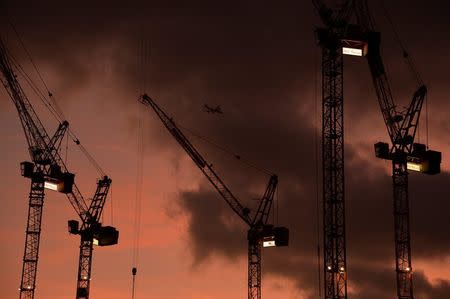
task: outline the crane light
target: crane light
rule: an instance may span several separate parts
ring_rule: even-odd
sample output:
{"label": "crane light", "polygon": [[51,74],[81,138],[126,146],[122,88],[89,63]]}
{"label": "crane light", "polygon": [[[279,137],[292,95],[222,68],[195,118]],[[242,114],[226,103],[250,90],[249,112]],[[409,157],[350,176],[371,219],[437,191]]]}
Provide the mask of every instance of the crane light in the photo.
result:
{"label": "crane light", "polygon": [[412,154],[407,157],[407,169],[410,170],[432,175],[440,173],[440,166],[442,158],[441,152],[430,150],[426,150],[425,145],[415,143]]}
{"label": "crane light", "polygon": [[40,180],[43,176],[44,182],[44,188],[47,189],[67,194],[72,192],[72,188],[74,184],[74,174],[69,172],[61,172],[61,167],[57,165],[51,165],[47,173],[35,172],[35,163],[25,161],[20,163],[21,169],[21,175],[27,178],[34,178]]}
{"label": "crane light", "polygon": [[47,181],[45,181],[44,184],[44,188],[49,189],[54,191],[58,191],[58,184]]}
{"label": "crane light", "polygon": [[[50,179],[52,178],[49,178],[44,181],[44,188],[55,191],[64,193],[68,193],[67,190],[67,185],[65,181]],[[71,190],[71,185],[70,188]]]}
{"label": "crane light", "polygon": [[262,239],[263,243],[263,247],[271,247],[288,246],[289,238],[289,230],[285,227],[274,227],[271,225],[267,225]]}
{"label": "crane light", "polygon": [[342,50],[344,55],[359,56],[363,56],[363,50],[361,49],[355,48],[343,47]]}
{"label": "crane light", "polygon": [[422,167],[421,163],[409,162],[407,162],[407,168],[408,170],[421,172],[422,171]]}
{"label": "crane light", "polygon": [[263,247],[275,247],[276,245],[276,243],[274,239],[269,239],[271,240],[263,240]]}
{"label": "crane light", "polygon": [[368,49],[368,44],[366,41],[351,39],[345,39],[341,40],[342,49],[342,53],[345,55],[358,56],[363,56],[367,55]]}
{"label": "crane light", "polygon": [[44,184],[44,188],[45,188],[67,194],[72,192],[72,188],[74,183],[74,174],[68,172],[60,174],[58,177],[52,177],[50,176],[46,178]]}

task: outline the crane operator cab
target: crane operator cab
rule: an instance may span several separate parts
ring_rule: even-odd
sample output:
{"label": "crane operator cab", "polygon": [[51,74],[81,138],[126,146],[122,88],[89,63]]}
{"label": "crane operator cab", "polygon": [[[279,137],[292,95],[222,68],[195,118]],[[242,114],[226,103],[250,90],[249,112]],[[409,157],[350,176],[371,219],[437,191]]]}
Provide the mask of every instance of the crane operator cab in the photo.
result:
{"label": "crane operator cab", "polygon": [[101,226],[98,230],[94,235],[93,243],[94,245],[103,246],[109,246],[114,245],[118,243],[118,239],[119,233],[117,229],[111,226]]}
{"label": "crane operator cab", "polygon": [[[419,172],[431,175],[440,174],[440,166],[442,158],[441,152],[426,149],[426,145],[414,142],[412,152],[406,156],[407,169],[413,171]],[[393,154],[390,153],[389,146],[387,143],[379,142],[374,145],[376,157],[383,159],[389,160],[393,160]]]}
{"label": "crane operator cab", "polygon": [[90,231],[81,231],[79,227],[79,222],[76,220],[68,220],[68,230],[70,234],[77,234],[82,235],[89,234],[90,239],[92,236],[93,245],[100,246],[109,246],[113,245],[118,244],[119,231],[115,228],[111,226],[103,226],[99,223],[96,225],[91,226],[91,229],[87,229]]}
{"label": "crane operator cab", "polygon": [[263,247],[273,247],[288,246],[289,240],[289,229],[285,227],[275,227],[272,225],[265,225],[263,228],[263,238],[262,236]]}
{"label": "crane operator cab", "polygon": [[50,165],[48,169],[47,173],[40,173],[36,172],[35,165],[34,163],[26,161],[21,162],[21,175],[31,179],[35,179],[40,175],[44,180],[44,188],[59,192],[66,194],[72,192],[72,188],[74,183],[74,179],[75,175],[69,172],[62,172],[60,166],[56,165]]}

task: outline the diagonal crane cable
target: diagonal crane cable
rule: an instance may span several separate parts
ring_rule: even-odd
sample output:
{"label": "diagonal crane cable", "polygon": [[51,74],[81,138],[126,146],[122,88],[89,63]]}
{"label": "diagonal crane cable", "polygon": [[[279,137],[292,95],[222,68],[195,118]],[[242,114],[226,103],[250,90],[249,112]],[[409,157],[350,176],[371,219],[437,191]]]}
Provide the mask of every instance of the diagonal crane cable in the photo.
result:
{"label": "diagonal crane cable", "polygon": [[[32,90],[38,97],[42,101],[44,105],[54,118],[61,124],[66,118],[54,95],[50,90],[41,73],[38,66],[33,59],[30,50],[26,46],[24,42],[12,21],[8,17],[8,22],[16,36],[22,49],[24,50],[28,59],[32,65],[39,78],[46,90],[48,95],[48,99],[44,94],[31,77],[24,69],[14,56],[10,52],[9,54],[15,67],[24,78]],[[72,129],[69,127],[67,131],[73,142],[79,147],[81,151],[87,159],[96,170],[101,177],[105,177],[105,173],[102,168],[82,143]]]}
{"label": "diagonal crane cable", "polygon": [[380,1],[383,12],[394,34],[396,41],[399,45],[402,51],[403,58],[406,60],[407,64],[410,69],[411,72],[415,77],[419,86],[424,84],[424,82],[417,68],[414,60],[409,53],[404,41],[401,39],[397,29],[393,22],[392,18],[387,8],[386,9],[385,1],[383,0],[381,1]]}
{"label": "diagonal crane cable", "polygon": [[176,122],[177,126],[187,132],[194,137],[212,146],[226,154],[240,161],[242,164],[254,169],[269,176],[273,175],[274,173],[264,168],[259,167],[245,159],[242,158],[242,156],[234,152],[228,148],[206,137],[182,125],[181,126],[179,122]]}

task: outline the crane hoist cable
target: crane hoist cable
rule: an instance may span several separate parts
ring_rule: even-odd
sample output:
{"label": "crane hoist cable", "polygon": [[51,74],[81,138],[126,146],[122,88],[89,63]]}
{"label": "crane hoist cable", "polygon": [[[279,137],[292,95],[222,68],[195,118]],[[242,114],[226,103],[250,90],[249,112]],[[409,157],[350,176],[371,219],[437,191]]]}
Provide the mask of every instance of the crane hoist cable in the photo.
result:
{"label": "crane hoist cable", "polygon": [[426,116],[425,114],[426,126],[426,144],[427,150],[429,147],[429,134],[428,117],[428,95],[425,95],[425,108]]}
{"label": "crane hoist cable", "polygon": [[133,229],[134,233],[132,263],[133,267],[136,267],[139,261],[140,234],[141,222],[141,214],[143,182],[143,127],[142,123],[143,115],[141,108],[138,113],[139,113],[138,127],[137,134],[137,149],[136,172],[136,185],[135,194],[134,217],[134,225]]}
{"label": "crane hoist cable", "polygon": [[[140,235],[141,227],[142,201],[143,179],[144,146],[143,111],[140,106],[139,102],[136,103],[138,117],[137,138],[136,176],[136,185],[135,194],[134,211],[133,220],[134,218],[133,231],[132,267],[132,299],[135,299],[136,285],[135,277],[137,272],[137,267],[139,263]],[[139,48],[138,60],[139,70],[139,75],[140,79],[138,88],[141,94],[147,88],[148,80],[146,70],[148,69],[149,59],[149,45],[144,36],[144,30],[142,30]]]}
{"label": "crane hoist cable", "polygon": [[18,72],[20,74],[31,89],[40,100],[57,122],[61,123],[63,121],[60,116],[51,105],[49,105],[48,101],[45,96],[43,92],[40,89],[33,81],[29,74],[25,71],[23,67],[16,59],[12,54],[13,53],[8,53],[8,54],[11,59],[11,63]]}
{"label": "crane hoist cable", "polygon": [[[320,251],[321,253],[320,240],[320,216],[319,181],[319,162],[318,158],[319,148],[319,134],[318,130],[319,126],[318,119],[318,80],[319,73],[318,71],[319,59],[317,54],[317,50],[314,50],[314,96],[313,100],[314,110],[314,158],[315,178],[314,176],[315,183],[315,187],[316,215],[316,219],[317,253],[318,287],[318,295],[320,299],[322,296],[321,289],[322,291],[321,282],[321,258]],[[315,33],[313,36],[313,43],[317,42],[316,41]],[[314,33],[314,30],[310,31]]]}
{"label": "crane hoist cable", "polygon": [[[8,22],[10,26],[15,34],[18,40],[20,45],[24,51],[28,59],[33,67],[41,82],[47,92],[48,97],[52,100],[53,103],[47,102],[45,103],[60,117],[60,121],[66,119],[63,112],[59,106],[52,92],[50,91],[48,86],[43,78],[43,77],[37,65],[32,57],[31,53],[27,47],[26,47],[24,42],[13,23],[10,19],[10,17],[8,17]],[[44,94],[38,89],[43,98],[45,98]]]}
{"label": "crane hoist cable", "polygon": [[[232,151],[226,147],[217,143],[206,137],[186,127],[181,125],[177,122],[174,121],[178,127],[185,131],[194,137],[208,144],[221,151],[227,155],[235,159],[243,165],[247,167],[255,170],[266,175],[270,176],[274,175],[274,173],[264,168],[259,167],[245,159],[242,158],[242,156]],[[276,192],[275,204],[275,208],[271,211],[273,218],[278,212],[278,191],[279,187],[278,185]],[[278,222],[278,214],[277,216],[277,224]]]}
{"label": "crane hoist cable", "polygon": [[113,196],[113,187],[111,184],[110,191],[110,198],[109,203],[110,201],[111,218],[110,220],[111,226],[114,226],[114,213]]}
{"label": "crane hoist cable", "polygon": [[402,51],[403,58],[406,60],[407,64],[410,69],[411,72],[415,77],[419,85],[423,85],[424,83],[414,61],[414,59],[410,56],[409,52],[406,47],[405,44],[400,37],[400,36],[394,24],[390,14],[386,7],[384,0],[380,1],[384,14],[394,34],[396,40],[400,47]]}
{"label": "crane hoist cable", "polygon": [[135,277],[137,273],[137,269],[138,268],[134,267],[132,269],[132,299],[136,298],[135,297]]}
{"label": "crane hoist cable", "polygon": [[184,126],[180,125],[180,123],[176,122],[177,126],[184,130],[194,137],[212,146],[230,156],[234,158],[243,164],[250,168],[252,168],[262,173],[269,175],[269,176],[274,174],[270,171],[266,169],[259,167],[245,159],[243,159],[241,155],[237,154],[224,146],[223,146],[212,140],[203,136],[196,132]]}
{"label": "crane hoist cable", "polygon": [[[37,65],[33,60],[31,51],[26,46],[24,42],[12,21],[8,17],[8,22],[16,36],[22,49],[26,54],[27,58],[30,62],[47,92],[47,96],[45,96],[41,89],[36,84],[31,77],[25,70],[19,62],[17,61],[12,53],[9,53],[13,65],[23,77],[31,89],[42,102],[47,109],[56,120],[61,124],[66,119],[62,110],[59,106],[54,95],[50,90],[43,77]],[[81,151],[97,171],[101,177],[105,177],[105,173],[99,164],[82,144],[77,136],[69,126],[67,133],[75,144],[79,147]]]}
{"label": "crane hoist cable", "polygon": [[[390,14],[385,4],[385,0],[381,0],[381,5],[385,16],[394,34],[396,40],[400,47],[402,51],[403,58],[405,59],[408,66],[411,72],[415,78],[419,86],[425,84],[420,73],[417,68],[414,60],[411,56],[405,44],[401,38],[398,32]],[[426,147],[429,148],[428,137],[428,98],[426,94],[425,99],[425,120],[426,142]],[[419,135],[420,137],[420,130]]]}

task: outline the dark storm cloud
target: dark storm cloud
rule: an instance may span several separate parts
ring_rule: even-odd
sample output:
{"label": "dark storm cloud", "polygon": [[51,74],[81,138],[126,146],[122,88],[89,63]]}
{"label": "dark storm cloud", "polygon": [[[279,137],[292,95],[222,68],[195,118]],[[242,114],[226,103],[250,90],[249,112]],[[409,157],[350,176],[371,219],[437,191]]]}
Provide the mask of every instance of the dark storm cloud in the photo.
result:
{"label": "dark storm cloud", "polygon": [[196,211],[196,216],[193,215],[190,221],[189,232],[192,238],[191,246],[194,253],[195,265],[207,260],[213,252],[210,248],[221,248],[220,253],[232,259],[236,258],[240,255],[246,244],[245,231],[241,224],[236,226],[224,225],[224,217],[229,218],[227,211],[221,208],[222,203],[215,198],[216,194],[210,191],[199,192],[194,193],[190,192],[183,194],[183,199],[181,202],[183,208],[190,211]]}
{"label": "dark storm cloud", "polygon": [[[394,271],[389,269],[363,268],[354,267],[357,269],[350,279],[359,286],[358,294],[356,298],[376,299],[377,298],[388,298],[393,296],[396,291],[394,275]],[[450,283],[447,281],[439,281],[431,283],[421,271],[414,271],[414,296],[427,299],[438,298],[446,298],[450,292]],[[382,284],[384,288],[379,287]]]}
{"label": "dark storm cloud", "polygon": [[[351,278],[360,278],[353,283],[366,291],[356,298],[373,298],[388,297],[394,293],[394,265],[392,202],[392,179],[380,169],[354,155],[352,147],[347,145],[347,161],[352,160],[351,166],[347,170],[347,224],[348,264]],[[272,142],[278,144],[277,150],[272,151],[270,147],[248,148],[247,152],[256,152],[256,157],[261,157],[258,161],[262,162],[265,153],[273,168],[279,171],[281,188],[280,194],[280,224],[288,226],[291,230],[291,243],[289,248],[264,252],[264,268],[266,273],[275,273],[295,280],[297,287],[314,295],[316,282],[316,252],[314,176],[313,154],[310,150],[305,152],[302,136],[308,136],[312,131],[294,133],[298,142],[297,146],[291,144],[283,133],[283,128],[278,125],[277,138]],[[444,257],[450,254],[450,240],[447,229],[449,224],[448,216],[450,191],[447,187],[450,177],[447,172],[438,176],[430,177],[410,175],[410,191],[412,227],[413,258]],[[181,204],[191,216],[190,230],[195,248],[193,252],[197,262],[203,260],[213,253],[229,256],[235,254],[245,257],[245,229],[230,229],[219,215],[228,215],[232,213],[225,204],[217,205],[221,200],[220,196],[202,190],[196,194],[184,194],[180,199]],[[422,294],[448,294],[448,282],[443,282],[439,285],[431,285],[423,275],[416,278],[416,292]],[[231,176],[232,190],[238,190],[251,183],[252,177],[246,177],[238,170],[225,166],[225,172]],[[390,269],[378,274],[381,266],[391,265]],[[303,163],[293,160],[285,157],[298,157]],[[245,139],[237,141],[235,146],[241,146]],[[227,165],[225,162],[216,165]]]}
{"label": "dark storm cloud", "polygon": [[[370,164],[361,162],[356,168],[347,170],[347,225],[348,265],[350,278],[356,287],[368,290],[358,298],[366,298],[369,293],[374,299],[377,294],[390,295],[389,286],[394,287],[394,258],[391,178],[379,169],[375,169]],[[302,177],[310,174],[307,166],[300,175],[279,177],[283,188],[280,194],[279,210],[280,224],[288,226],[291,231],[291,242],[289,248],[264,250],[264,273],[273,273],[293,279],[299,288],[313,294],[317,281],[316,246],[317,242],[314,191],[314,186],[302,184]],[[450,205],[446,199],[450,197],[450,191],[445,187],[450,178],[446,172],[435,179],[432,184],[430,179],[419,176],[411,176],[411,189],[410,189],[413,249],[414,258],[443,257],[450,255],[450,240],[447,229],[449,221],[446,215]],[[203,191],[196,194],[186,193],[180,199],[180,203],[191,216],[191,237],[195,247],[193,252],[198,262],[206,259],[213,253],[229,257],[232,254],[246,256],[245,237],[245,230],[236,228],[231,230],[219,215],[233,214],[224,203],[216,204],[222,200],[218,195]],[[431,284],[419,273],[416,284],[417,293],[436,293],[448,291],[448,281],[436,286]],[[436,201],[430,204],[428,196],[424,196],[419,190],[434,190],[432,198]],[[379,175],[375,179],[370,176],[374,171]],[[290,182],[283,184],[283,178]]]}
{"label": "dark storm cloud", "polygon": [[[253,1],[217,5],[211,1],[162,6],[147,1],[128,5],[98,2],[72,5],[59,1],[27,3],[9,0],[5,5],[39,61],[47,63],[66,79],[65,86],[82,86],[101,77],[101,71],[89,67],[109,49],[113,72],[131,96],[125,102],[134,100],[140,76],[139,44],[142,34],[149,43],[150,54],[147,66],[148,92],[176,119],[249,159],[254,164],[271,170],[280,176],[279,224],[291,228],[291,247],[264,252],[264,271],[294,279],[298,288],[314,294],[317,281],[316,257],[315,180],[313,113],[314,59],[313,26],[320,23],[313,14],[310,2],[288,1],[283,6]],[[347,167],[346,173],[348,254],[349,277],[356,286],[367,291],[356,297],[365,299],[387,297],[394,294],[392,194],[390,177],[373,164],[383,162],[374,160],[365,161],[357,154],[358,148],[349,144],[346,148]],[[399,27],[425,73],[426,82],[431,81],[436,95],[446,95],[446,69],[450,64],[447,54],[449,43],[448,1],[415,2],[399,1],[389,5]],[[198,193],[186,192],[180,195],[179,204],[191,217],[189,229],[195,263],[205,262],[213,253],[233,259],[246,254],[246,229],[239,225],[230,225],[229,218],[234,216],[206,181]],[[411,176],[410,180],[413,250],[414,258],[450,256],[450,239],[448,233],[450,203],[449,174],[445,173],[435,177]],[[355,126],[369,114],[378,113],[365,108],[378,109],[365,60],[355,63],[349,59],[346,63],[346,114]],[[267,179],[260,175],[250,175],[225,158],[211,154],[217,159],[211,160],[224,175],[232,190],[238,190],[242,199],[254,198],[248,186],[258,186],[263,191]],[[448,281],[432,286],[419,271],[415,277],[416,292],[426,299],[450,297]],[[403,71],[398,64],[398,51],[392,43],[386,42],[385,59],[395,77]],[[412,92],[409,78],[394,81],[400,102],[406,103]],[[222,104],[225,115],[218,117],[200,113],[200,106],[205,103]],[[435,50],[446,58],[441,60],[443,66],[428,67]],[[448,100],[442,96],[432,101],[444,109],[448,109]],[[388,28],[385,21],[380,21],[381,28]],[[449,126],[447,121],[441,123],[443,130]],[[167,135],[160,123],[160,135]],[[380,117],[378,128],[384,128]],[[211,149],[203,147],[210,155]]]}
{"label": "dark storm cloud", "polygon": [[429,299],[438,298],[446,298],[450,292],[450,284],[448,281],[440,280],[435,283],[431,284],[421,272],[415,274],[414,279],[415,277],[415,283],[417,291],[417,297]]}
{"label": "dark storm cloud", "polygon": [[[8,13],[13,16],[18,29],[32,48],[35,56],[42,61],[49,61],[68,80],[76,79],[95,80],[89,72],[88,66],[100,58],[95,56],[98,50],[106,45],[114,49],[113,58],[115,72],[135,89],[139,80],[139,44],[143,34],[150,45],[150,61],[147,72],[150,79],[150,90],[165,90],[177,87],[188,77],[197,76],[209,81],[211,90],[222,86],[245,89],[251,94],[256,83],[264,79],[279,81],[283,80],[280,71],[298,74],[301,56],[298,33],[303,27],[296,13],[305,9],[301,6],[253,5],[257,2],[228,3],[218,6],[208,1],[203,1],[187,5],[178,3],[164,5],[147,2],[139,2],[124,6],[109,2],[101,3],[69,5],[54,1],[44,3],[25,5],[19,2],[6,3]],[[261,70],[250,74],[248,70],[256,67]],[[281,59],[273,61],[273,56]],[[249,76],[254,76],[253,80],[249,80]]]}

